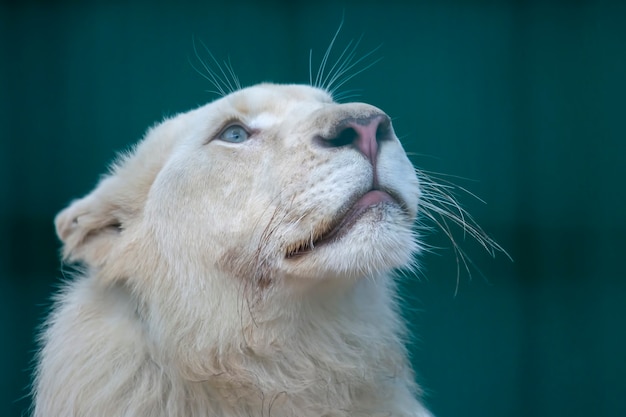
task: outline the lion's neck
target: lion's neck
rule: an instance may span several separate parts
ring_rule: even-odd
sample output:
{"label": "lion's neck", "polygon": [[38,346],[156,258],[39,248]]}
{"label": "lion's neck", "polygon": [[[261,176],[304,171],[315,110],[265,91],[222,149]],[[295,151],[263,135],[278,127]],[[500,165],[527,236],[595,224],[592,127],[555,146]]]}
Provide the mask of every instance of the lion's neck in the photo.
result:
{"label": "lion's neck", "polygon": [[[323,299],[301,300],[266,310],[242,309],[250,316],[240,315],[236,321],[226,322],[232,312],[226,311],[223,317],[205,317],[204,321],[223,332],[222,338],[190,337],[202,332],[205,324],[176,329],[176,318],[158,314],[138,301],[122,286],[103,288],[90,279],[82,279],[72,284],[61,301],[57,317],[66,327],[51,335],[42,355],[47,356],[48,368],[37,377],[56,381],[40,385],[62,389],[63,393],[42,393],[41,398],[66,398],[69,404],[42,403],[42,415],[51,415],[66,406],[84,410],[84,415],[99,416],[98,411],[118,407],[119,415],[260,416],[295,416],[344,415],[339,409],[350,410],[346,415],[373,415],[372,410],[387,409],[396,403],[417,406],[410,392],[412,386],[411,375],[406,374],[405,354],[398,339],[400,328],[385,288],[373,281],[367,281],[342,295]],[[73,357],[75,374],[70,375],[63,371],[66,365],[62,358]],[[390,398],[391,392],[398,393],[398,385],[406,387],[406,398]],[[169,333],[155,333],[154,329],[169,329]],[[137,409],[125,409],[128,403]]]}
{"label": "lion's neck", "polygon": [[272,415],[283,415],[278,410],[299,410],[292,415],[305,416],[304,409],[315,415],[325,415],[332,411],[323,404],[333,404],[333,411],[340,405],[357,416],[356,407],[364,410],[389,401],[387,388],[395,384],[395,380],[412,387],[411,376],[406,374],[406,359],[399,337],[402,329],[397,319],[386,283],[365,279],[351,289],[333,294],[321,292],[310,298],[271,300],[265,300],[268,309],[244,303],[241,319],[234,323],[236,330],[234,339],[211,347],[198,357],[193,365],[187,363],[177,367],[183,380],[197,381],[213,395],[219,396],[244,415],[247,409],[258,410],[259,416],[270,411],[268,407],[272,407]]}

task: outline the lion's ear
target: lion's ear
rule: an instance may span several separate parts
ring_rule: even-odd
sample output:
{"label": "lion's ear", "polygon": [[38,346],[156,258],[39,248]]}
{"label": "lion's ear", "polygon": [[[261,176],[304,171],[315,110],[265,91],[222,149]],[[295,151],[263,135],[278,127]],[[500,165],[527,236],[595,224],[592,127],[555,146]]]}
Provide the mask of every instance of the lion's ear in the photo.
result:
{"label": "lion's ear", "polygon": [[119,242],[122,231],[129,217],[127,208],[122,206],[124,199],[116,195],[118,179],[113,176],[103,179],[94,191],[81,199],[74,201],[56,216],[55,223],[57,234],[63,244],[63,256],[65,260],[73,262],[82,262],[92,266],[101,266],[105,264],[113,249]]}
{"label": "lion's ear", "polygon": [[111,168],[110,174],[102,179],[94,190],[86,196],[73,202],[56,216],[55,222],[57,234],[63,243],[63,258],[71,262],[81,262],[90,266],[101,267],[107,265],[110,274],[120,274],[121,258],[132,256],[132,241],[126,233],[140,222],[146,199],[152,184],[171,152],[172,147],[180,135],[179,130],[185,127],[185,119],[179,117],[175,119],[169,119],[149,130],[144,140],[132,150],[119,156]]}

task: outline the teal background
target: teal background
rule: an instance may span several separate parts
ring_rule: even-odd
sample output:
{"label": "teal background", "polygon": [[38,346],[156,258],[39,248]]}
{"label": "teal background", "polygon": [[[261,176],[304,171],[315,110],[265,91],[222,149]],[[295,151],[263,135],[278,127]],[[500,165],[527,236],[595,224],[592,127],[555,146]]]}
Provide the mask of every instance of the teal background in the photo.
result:
{"label": "teal background", "polygon": [[626,416],[626,284],[624,268],[626,232],[626,143],[626,5],[618,2],[354,1],[334,2],[320,0],[307,2],[132,2],[5,2],[0,4],[0,385],[0,416],[18,416],[25,413],[35,332],[62,277],[52,219],[70,200],[88,192],[117,152],[137,141],[148,126],[168,115],[187,110],[213,99],[210,86],[194,69],[193,38],[204,41],[216,57],[230,60],[245,86],[262,81],[307,82],[309,48],[318,64],[344,13],[345,20],[336,51],[362,35],[361,55],[381,45],[371,59],[384,59],[349,82],[343,90],[359,89],[359,100],[377,105],[393,117],[395,129],[417,167],[460,177],[451,179],[486,200],[486,205],[463,193],[458,198],[477,220],[514,258],[514,263],[500,254],[493,260],[470,240],[462,243],[481,272],[458,275],[451,246],[441,231],[431,233],[426,240],[441,249],[423,256],[420,276],[403,279],[404,312],[415,337],[410,350],[430,406],[437,416]]}

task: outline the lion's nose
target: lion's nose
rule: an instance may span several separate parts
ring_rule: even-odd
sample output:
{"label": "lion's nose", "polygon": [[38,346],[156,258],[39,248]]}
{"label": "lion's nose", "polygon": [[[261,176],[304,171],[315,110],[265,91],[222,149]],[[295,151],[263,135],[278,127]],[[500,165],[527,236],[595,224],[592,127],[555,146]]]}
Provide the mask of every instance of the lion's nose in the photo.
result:
{"label": "lion's nose", "polygon": [[352,146],[359,150],[372,164],[375,168],[379,143],[383,141],[388,140],[392,137],[391,124],[389,117],[383,113],[379,113],[371,116],[356,118],[354,117],[346,118],[338,122],[334,130],[334,134],[327,138],[321,138],[321,142],[326,146],[331,147],[337,147]]}

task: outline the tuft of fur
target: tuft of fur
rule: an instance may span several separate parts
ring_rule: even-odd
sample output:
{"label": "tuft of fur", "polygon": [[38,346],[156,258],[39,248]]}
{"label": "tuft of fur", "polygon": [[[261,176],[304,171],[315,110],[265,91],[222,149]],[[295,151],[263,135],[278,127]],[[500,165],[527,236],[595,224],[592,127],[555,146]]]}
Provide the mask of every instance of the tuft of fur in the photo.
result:
{"label": "tuft of fur", "polygon": [[[67,283],[58,296],[42,335],[34,386],[34,416],[120,416],[257,417],[427,416],[403,344],[404,328],[397,310],[393,270],[410,266],[419,247],[414,226],[421,194],[418,178],[394,133],[379,142],[375,165],[351,144],[331,147],[319,144],[347,121],[387,116],[374,106],[361,103],[337,104],[326,91],[308,86],[263,84],[235,91],[205,106],[164,121],[150,130],[134,150],[121,158],[90,194],[74,202],[57,216],[56,225],[66,261],[83,264],[85,270]],[[374,187],[392,195],[399,204],[380,203],[367,208],[340,237],[315,245],[358,199]],[[243,126],[251,137],[239,144],[224,139],[223,131],[234,124]],[[295,248],[307,251],[293,256]]]}

